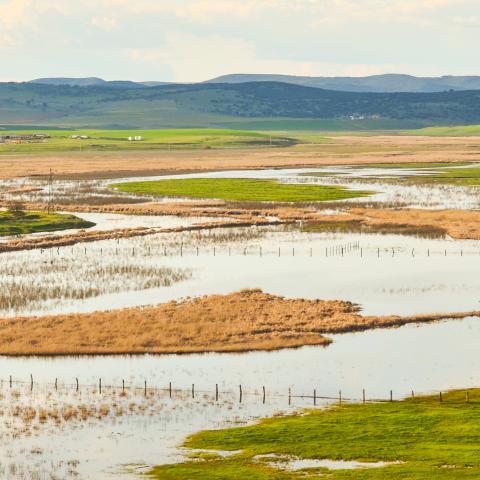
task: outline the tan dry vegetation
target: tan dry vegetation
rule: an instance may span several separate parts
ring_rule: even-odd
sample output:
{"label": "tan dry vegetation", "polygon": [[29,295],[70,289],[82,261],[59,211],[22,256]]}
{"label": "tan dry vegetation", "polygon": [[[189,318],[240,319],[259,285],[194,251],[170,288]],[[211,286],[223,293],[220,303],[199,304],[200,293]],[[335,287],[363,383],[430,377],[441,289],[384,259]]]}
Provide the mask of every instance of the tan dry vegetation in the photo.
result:
{"label": "tan dry vegetation", "polygon": [[[84,205],[75,207],[75,212],[114,213],[137,215],[174,215],[186,217],[211,217],[212,221],[183,227],[169,228],[136,228],[105,231],[83,231],[71,234],[41,237],[19,238],[0,244],[0,252],[14,251],[65,246],[108,239],[137,237],[160,233],[173,233],[253,226],[263,226],[287,224],[320,222],[325,225],[332,224],[332,231],[339,222],[345,225],[350,223],[353,230],[360,225],[376,227],[376,230],[395,231],[415,234],[415,229],[420,233],[430,230],[443,233],[455,239],[480,240],[480,211],[450,210],[434,210],[391,208],[363,208],[343,206],[336,215],[324,215],[322,205],[308,206],[261,205],[253,207],[229,204],[222,201],[196,201],[190,202],[161,203],[149,202],[138,204]],[[47,209],[46,203],[26,203],[26,208],[34,210]],[[55,211],[69,211],[68,205],[54,205]]]}
{"label": "tan dry vegetation", "polygon": [[136,152],[114,153],[80,153],[37,155],[5,155],[0,158],[0,178],[10,178],[35,175],[48,175],[50,167],[57,177],[82,178],[117,178],[121,176],[140,176],[233,169],[245,169],[289,167],[308,167],[334,165],[406,162],[462,162],[478,160],[480,149],[480,143],[477,138],[447,137],[422,137],[397,135],[371,136],[358,136],[334,135],[325,143],[305,143],[286,148],[213,150]]}
{"label": "tan dry vegetation", "polygon": [[352,223],[352,225],[359,222],[364,225],[369,226],[384,227],[387,231],[388,228],[409,227],[420,230],[435,229],[442,230],[447,235],[455,239],[467,239],[480,240],[480,211],[450,210],[391,209],[376,209],[352,208],[342,214],[336,215],[312,216],[311,221],[321,221],[325,223],[332,222]]}
{"label": "tan dry vegetation", "polygon": [[463,318],[469,316],[480,316],[479,311],[453,314],[437,314],[406,317],[391,316],[379,317],[360,315],[358,306],[350,302],[329,300],[288,299],[267,294],[259,290],[244,290],[234,294],[209,296],[145,308],[133,308],[115,311],[40,317],[23,317],[0,320],[0,355],[126,354],[155,353],[236,352],[255,350],[271,350],[309,345],[327,345],[332,341],[323,335],[385,327],[393,327],[416,322],[427,322],[447,318]]}
{"label": "tan dry vegetation", "polygon": [[[387,226],[397,230],[401,227],[417,228],[421,231],[432,229],[445,232],[445,234],[455,239],[469,239],[476,240],[480,239],[480,211],[452,210],[436,210],[389,208],[359,208],[343,205],[336,215],[327,215],[323,213],[322,205],[309,207],[291,206],[260,206],[256,208],[251,208],[239,206],[234,207],[224,202],[188,202],[183,203],[148,203],[131,205],[85,206],[85,211],[149,215],[205,216],[211,217],[231,218],[238,222],[232,226],[264,225],[273,224],[288,224],[298,222],[306,222],[359,223],[369,226]],[[41,204],[34,207],[41,208]],[[266,220],[272,218],[276,221]]]}

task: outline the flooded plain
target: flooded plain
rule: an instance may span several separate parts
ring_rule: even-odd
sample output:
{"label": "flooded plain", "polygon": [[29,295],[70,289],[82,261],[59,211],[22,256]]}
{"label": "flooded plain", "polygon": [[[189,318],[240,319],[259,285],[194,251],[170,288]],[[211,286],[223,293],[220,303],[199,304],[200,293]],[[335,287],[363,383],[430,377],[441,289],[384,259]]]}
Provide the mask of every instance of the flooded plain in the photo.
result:
{"label": "flooded plain", "polygon": [[361,234],[303,233],[275,228],[221,229],[216,234],[202,235],[192,232],[100,241],[71,247],[3,253],[0,277],[0,311],[2,316],[60,313],[88,312],[154,304],[194,296],[218,293],[230,293],[245,288],[260,288],[269,293],[295,298],[348,300],[359,304],[366,315],[410,315],[422,313],[472,311],[480,308],[480,244],[475,241],[456,241],[448,239],[425,239],[399,235]]}
{"label": "flooded plain", "polygon": [[[177,447],[188,434],[203,429],[242,424],[270,415],[340,401],[359,401],[364,389],[368,399],[388,399],[392,389],[395,399],[417,393],[478,386],[480,319],[465,319],[331,336],[334,341],[330,346],[240,354],[109,356],[42,358],[0,358],[0,479],[89,479],[137,478],[151,465],[179,461],[188,453]],[[480,242],[410,236],[349,233],[308,233],[279,226],[220,229],[210,232],[188,232],[99,241],[75,246],[1,254],[0,287],[0,316],[95,311],[154,304],[195,296],[255,288],[292,298],[348,300],[359,304],[364,315],[410,315],[424,313],[480,310]],[[276,178],[282,181],[345,185],[351,188],[379,192],[366,199],[352,199],[347,202],[375,202],[422,208],[480,208],[480,196],[475,189],[440,185],[419,186],[392,182],[396,175],[424,174],[424,170],[337,167],[331,168],[224,172],[159,178],[211,177]],[[143,227],[159,228],[185,226],[210,219],[77,213],[101,230]],[[134,201],[140,200],[108,189],[108,181],[58,181],[54,184],[59,197],[66,200],[81,196]],[[26,191],[36,180],[22,179],[3,184],[3,190],[10,189],[10,198],[38,201],[48,195],[48,184],[36,179],[38,189]]]}

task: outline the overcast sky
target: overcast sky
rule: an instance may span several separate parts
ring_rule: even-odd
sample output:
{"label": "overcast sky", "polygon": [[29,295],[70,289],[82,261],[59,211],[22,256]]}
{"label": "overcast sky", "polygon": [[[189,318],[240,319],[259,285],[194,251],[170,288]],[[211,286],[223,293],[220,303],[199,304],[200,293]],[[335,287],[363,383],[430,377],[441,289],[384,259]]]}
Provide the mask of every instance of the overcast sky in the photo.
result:
{"label": "overcast sky", "polygon": [[97,76],[107,79],[158,80],[187,82],[203,80],[227,73],[275,73],[322,76],[345,75],[357,76],[381,73],[407,73],[417,75],[480,74],[478,47],[480,43],[480,0],[0,0],[0,81],[16,81],[48,76]]}

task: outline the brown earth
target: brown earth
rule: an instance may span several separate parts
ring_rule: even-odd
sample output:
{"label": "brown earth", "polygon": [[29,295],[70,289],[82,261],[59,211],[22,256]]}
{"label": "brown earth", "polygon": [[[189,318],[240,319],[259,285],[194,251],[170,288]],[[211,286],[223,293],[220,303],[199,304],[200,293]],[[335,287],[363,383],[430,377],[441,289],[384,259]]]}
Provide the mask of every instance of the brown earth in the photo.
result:
{"label": "brown earth", "polygon": [[322,335],[389,327],[395,327],[410,323],[433,321],[446,318],[463,318],[469,316],[480,316],[479,311],[453,314],[436,314],[407,317],[389,316],[382,317],[362,316],[357,305],[344,301],[291,299],[270,295],[258,290],[245,290],[228,295],[216,295],[163,304],[153,307],[124,309],[115,311],[40,317],[23,317],[0,320],[0,355],[26,355],[129,354],[153,353],[157,354],[205,352],[240,352],[254,350],[272,350],[310,345],[328,345],[332,341]]}
{"label": "brown earth", "polygon": [[373,136],[349,136],[334,135],[325,143],[303,143],[292,147],[260,149],[222,149],[183,151],[147,151],[112,153],[79,152],[42,155],[35,154],[5,155],[0,156],[0,178],[9,178],[34,175],[48,175],[51,168],[56,177],[87,178],[117,178],[121,176],[155,175],[228,169],[243,169],[317,166],[353,164],[412,162],[455,162],[478,161],[480,154],[480,139],[473,137],[424,137],[395,135]]}

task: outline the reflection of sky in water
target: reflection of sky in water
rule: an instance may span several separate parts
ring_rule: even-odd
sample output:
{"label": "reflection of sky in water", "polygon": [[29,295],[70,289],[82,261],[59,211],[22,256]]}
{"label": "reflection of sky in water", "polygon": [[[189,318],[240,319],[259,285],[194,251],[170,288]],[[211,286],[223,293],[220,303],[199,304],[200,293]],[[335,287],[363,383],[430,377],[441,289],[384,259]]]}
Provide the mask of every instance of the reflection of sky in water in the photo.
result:
{"label": "reflection of sky in water", "polygon": [[[14,275],[16,282],[30,282],[31,286],[46,284],[51,280],[52,268],[56,269],[54,280],[64,282],[73,289],[82,287],[82,272],[89,266],[107,268],[112,265],[156,267],[176,267],[193,269],[193,278],[170,286],[138,291],[132,288],[135,278],[125,278],[125,291],[82,300],[39,301],[18,310],[20,314],[48,312],[52,313],[114,309],[137,305],[157,304],[169,300],[214,293],[230,293],[245,288],[260,288],[267,292],[292,297],[348,300],[360,304],[364,314],[378,315],[470,311],[480,307],[480,278],[477,273],[480,263],[480,249],[476,241],[455,241],[447,239],[420,239],[406,236],[342,234],[305,234],[290,232],[269,232],[264,238],[226,244],[213,246],[200,245],[197,257],[195,234],[185,233],[174,236],[159,235],[119,240],[111,240],[57,249],[2,254],[4,275],[0,274],[0,284],[9,285]],[[357,242],[360,248],[347,250],[348,246]],[[180,256],[180,243],[184,243],[183,256]],[[339,252],[342,245],[345,249],[343,258]]]}

